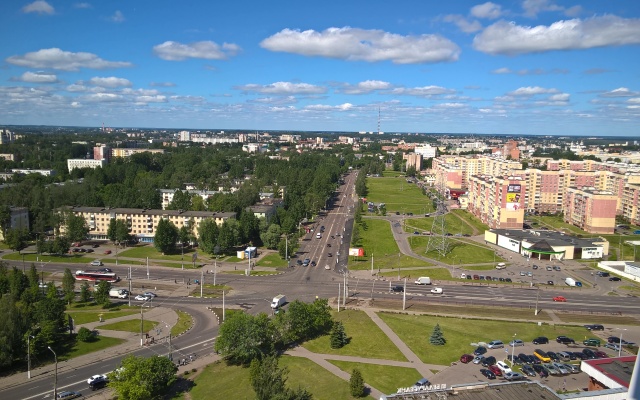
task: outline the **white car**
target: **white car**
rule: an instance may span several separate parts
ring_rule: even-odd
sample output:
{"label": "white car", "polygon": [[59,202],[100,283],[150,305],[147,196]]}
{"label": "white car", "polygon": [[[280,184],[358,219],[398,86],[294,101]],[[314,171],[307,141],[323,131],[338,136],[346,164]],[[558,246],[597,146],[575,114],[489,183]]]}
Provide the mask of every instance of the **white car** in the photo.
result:
{"label": "white car", "polygon": [[503,374],[511,373],[512,371],[510,367],[505,363],[501,361],[498,361],[495,365],[501,370]]}
{"label": "white car", "polygon": [[441,294],[443,293],[443,289],[438,287],[431,289],[430,293],[431,292],[433,294]]}
{"label": "white car", "polygon": [[94,375],[87,379],[87,384],[91,385],[93,383],[99,381],[107,381],[108,383],[108,378],[107,376],[102,374],[97,374],[99,375]]}
{"label": "white car", "polygon": [[520,346],[524,346],[524,342],[523,341],[519,339],[515,339],[515,340],[510,341],[509,345],[513,347]]}
{"label": "white car", "polygon": [[135,300],[142,301],[147,301],[153,299],[151,298],[153,297],[147,296],[140,294],[135,297]]}
{"label": "white car", "polygon": [[102,261],[98,260],[93,260],[95,261],[91,261],[90,265],[93,266],[101,266],[103,265]]}

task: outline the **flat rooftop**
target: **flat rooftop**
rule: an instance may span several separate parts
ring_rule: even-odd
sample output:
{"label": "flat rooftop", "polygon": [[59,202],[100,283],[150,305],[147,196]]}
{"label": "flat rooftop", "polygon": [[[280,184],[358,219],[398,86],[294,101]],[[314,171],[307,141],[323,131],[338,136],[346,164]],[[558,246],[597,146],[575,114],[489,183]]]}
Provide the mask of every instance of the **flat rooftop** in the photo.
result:
{"label": "flat rooftop", "polygon": [[502,236],[508,236],[520,241],[525,240],[532,242],[544,240],[552,246],[572,246],[580,248],[585,247],[590,247],[599,246],[594,243],[600,243],[607,240],[599,237],[593,238],[580,238],[555,231],[539,230],[535,230],[531,229],[523,230],[495,229],[491,229],[490,231]]}

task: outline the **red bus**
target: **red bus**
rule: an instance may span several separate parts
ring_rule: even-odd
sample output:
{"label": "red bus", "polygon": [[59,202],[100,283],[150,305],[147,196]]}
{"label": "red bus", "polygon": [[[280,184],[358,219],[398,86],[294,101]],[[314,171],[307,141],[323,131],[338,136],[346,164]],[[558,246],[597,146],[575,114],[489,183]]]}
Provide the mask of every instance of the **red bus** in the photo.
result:
{"label": "red bus", "polygon": [[111,272],[87,271],[79,271],[81,270],[75,272],[75,279],[79,281],[94,281],[92,282],[106,281],[112,283],[118,282],[120,279],[115,273]]}

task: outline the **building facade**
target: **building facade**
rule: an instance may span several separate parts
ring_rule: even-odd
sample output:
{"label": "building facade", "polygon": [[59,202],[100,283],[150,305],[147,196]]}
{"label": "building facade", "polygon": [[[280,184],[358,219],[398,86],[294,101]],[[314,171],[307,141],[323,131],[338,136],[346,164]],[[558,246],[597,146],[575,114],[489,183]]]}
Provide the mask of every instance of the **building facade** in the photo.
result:
{"label": "building facade", "polygon": [[100,167],[104,167],[107,163],[107,159],[68,159],[67,161],[68,169],[69,173],[74,169],[90,168],[94,169]]}

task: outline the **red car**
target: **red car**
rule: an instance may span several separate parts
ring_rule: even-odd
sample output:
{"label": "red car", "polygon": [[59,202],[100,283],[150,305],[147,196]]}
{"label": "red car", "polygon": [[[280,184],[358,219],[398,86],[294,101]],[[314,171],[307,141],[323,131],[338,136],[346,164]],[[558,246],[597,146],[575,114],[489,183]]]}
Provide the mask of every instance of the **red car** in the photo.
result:
{"label": "red car", "polygon": [[568,300],[565,297],[561,296],[555,296],[557,297],[553,297],[553,301],[556,302],[565,302]]}
{"label": "red car", "polygon": [[496,365],[492,365],[488,367],[489,370],[493,372],[496,376],[502,376],[502,370]]}
{"label": "red car", "polygon": [[595,351],[595,356],[598,358],[608,358],[609,356],[605,353],[602,351]]}
{"label": "red car", "polygon": [[111,250],[106,250],[105,249],[104,254],[111,254]]}
{"label": "red car", "polygon": [[474,356],[470,354],[463,354],[460,358],[460,362],[465,363],[465,364],[471,362],[474,358]]}

